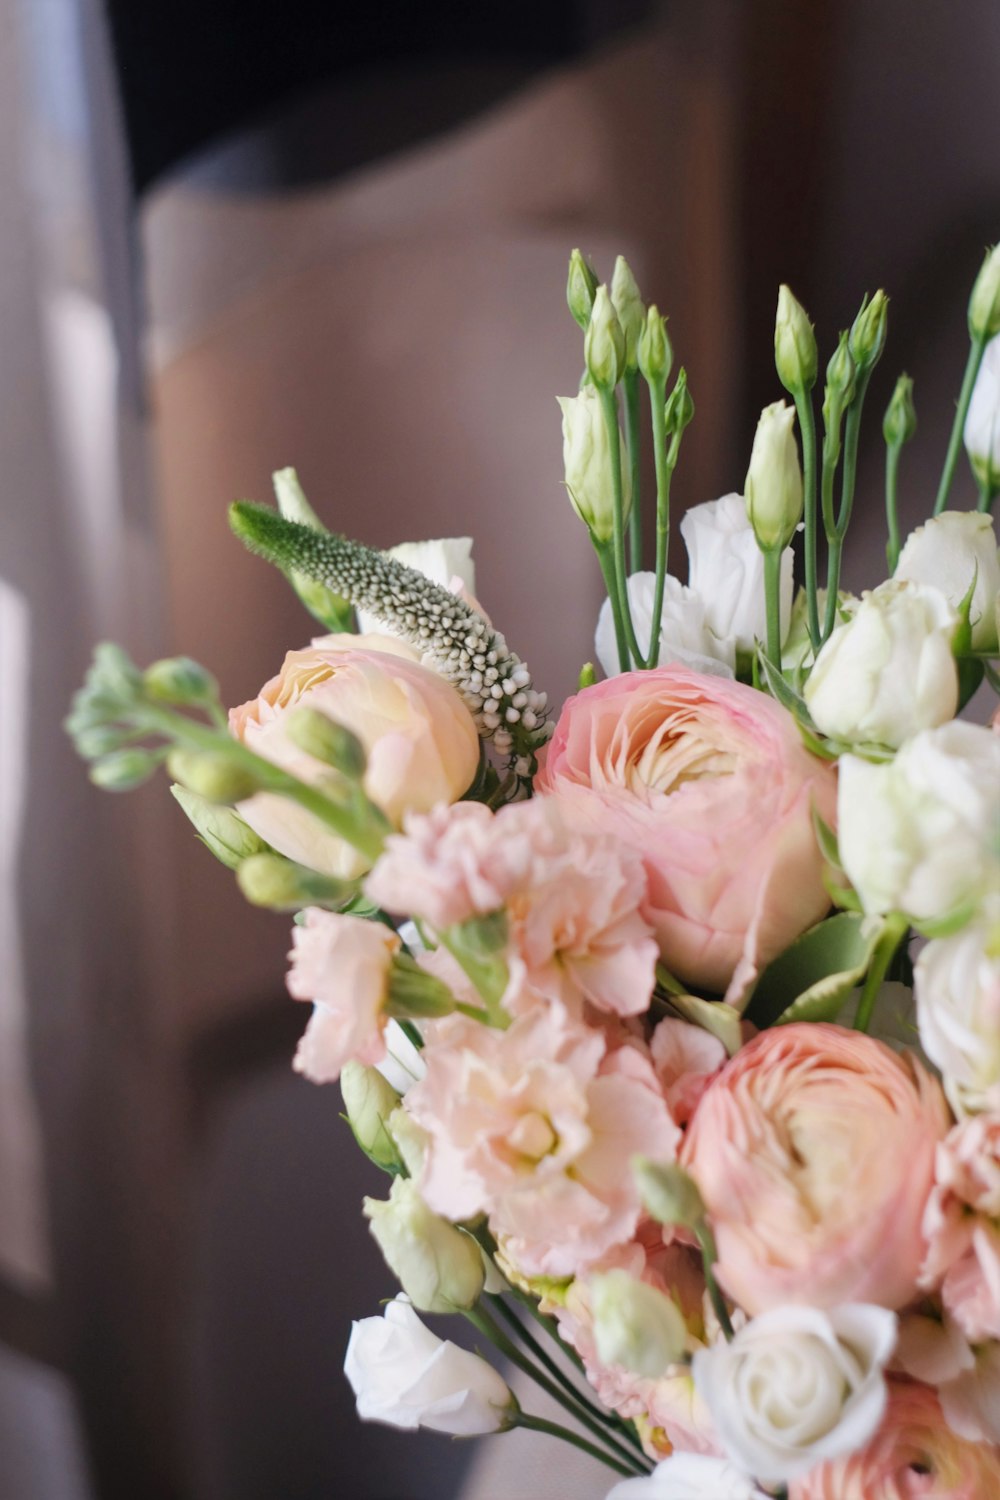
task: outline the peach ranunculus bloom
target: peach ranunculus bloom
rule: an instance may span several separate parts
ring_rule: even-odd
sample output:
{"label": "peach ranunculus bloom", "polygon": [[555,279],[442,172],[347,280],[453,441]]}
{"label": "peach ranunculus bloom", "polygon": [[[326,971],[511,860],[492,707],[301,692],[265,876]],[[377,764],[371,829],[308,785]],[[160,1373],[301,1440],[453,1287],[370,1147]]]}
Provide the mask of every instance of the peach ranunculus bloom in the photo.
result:
{"label": "peach ranunculus bloom", "polygon": [[[257,698],[229,711],[230,732],[250,749],[313,785],[333,772],[293,743],[282,722],[291,709],[306,706],[322,711],[358,736],[368,755],[363,789],[397,828],[408,811],[425,811],[439,803],[456,801],[473,782],[479,762],[479,739],[475,723],[454,687],[421,663],[417,651],[395,637],[332,635],[315,640],[309,647],[287,653],[280,673],[266,684]],[[308,812],[276,794],[259,793],[238,805],[240,814],[251,827],[277,851],[309,867],[333,876],[352,878],[365,871],[366,859]]]}
{"label": "peach ranunculus bloom", "polygon": [[920,1276],[923,1287],[940,1286],[942,1304],[972,1344],[1000,1338],[1000,1114],[980,1115],[957,1124],[937,1149],[935,1183],[922,1223],[929,1250]]}
{"label": "peach ranunculus bloom", "polygon": [[629,1162],[640,1151],[665,1160],[674,1156],[680,1136],[659,1090],[651,1066],[638,1050],[627,1046],[608,1052],[605,1037],[554,1006],[522,1014],[504,1032],[456,1015],[426,1027],[426,1075],[406,1096],[406,1110],[429,1135],[420,1189],[432,1210],[455,1221],[486,1212],[494,1234],[505,1241],[505,1252],[525,1276],[571,1276],[635,1233],[642,1207]]}
{"label": "peach ranunculus bloom", "polygon": [[899,1309],[915,1295],[923,1252],[921,1222],[933,1184],[935,1152],[950,1119],[940,1087],[911,1055],[899,1056],[871,1037],[828,1024],[798,1023],[766,1030],[737,1053],[705,1091],[688,1126],[680,1159],[695,1178],[706,1203],[718,1246],[718,1276],[727,1293],[751,1315],[790,1302],[825,1308],[859,1301]]}
{"label": "peach ranunculus bloom", "polygon": [[315,1009],[297,1049],[294,1068],[316,1084],[336,1081],[345,1063],[352,1059],[369,1065],[379,1062],[386,1056],[383,1034],[388,1018],[385,1011],[392,958],[402,945],[399,936],[383,924],[348,915],[330,913],[317,908],[307,908],[304,923],[294,927],[287,986],[294,999],[312,1001]]}
{"label": "peach ranunculus bloom", "polygon": [[789,1500],[990,1500],[1000,1494],[1000,1452],[996,1447],[963,1439],[948,1428],[934,1390],[916,1382],[890,1380],[887,1411],[874,1437],[859,1451],[839,1459],[827,1461],[790,1486]]}
{"label": "peach ranunculus bloom", "polygon": [[671,666],[625,673],[586,689],[565,703],[536,784],[538,791],[559,798],[576,826],[608,832],[642,856],[649,883],[647,914],[655,926],[665,964],[685,983],[721,993],[737,1004],[763,965],[824,915],[829,906],[812,819],[814,809],[830,824],[835,820],[836,778],[833,766],[806,751],[791,714],[766,695],[740,683]]}

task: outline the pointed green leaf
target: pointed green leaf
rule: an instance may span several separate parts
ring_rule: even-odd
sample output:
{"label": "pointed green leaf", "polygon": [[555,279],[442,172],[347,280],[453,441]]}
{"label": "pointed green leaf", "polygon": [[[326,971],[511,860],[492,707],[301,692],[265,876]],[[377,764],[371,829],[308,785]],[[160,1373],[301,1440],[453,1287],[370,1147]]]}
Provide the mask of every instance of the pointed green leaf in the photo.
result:
{"label": "pointed green leaf", "polygon": [[711,1001],[688,994],[672,994],[667,1003],[681,1018],[705,1030],[722,1042],[729,1056],[733,1056],[742,1043],[740,1015],[735,1009],[722,1001]]}
{"label": "pointed green leaf", "polygon": [[828,1019],[836,1014],[844,1000],[866,971],[884,924],[881,918],[864,916],[854,912],[842,912],[825,920],[805,933],[766,968],[758,980],[745,1011],[746,1018],[762,1029],[780,1021]]}

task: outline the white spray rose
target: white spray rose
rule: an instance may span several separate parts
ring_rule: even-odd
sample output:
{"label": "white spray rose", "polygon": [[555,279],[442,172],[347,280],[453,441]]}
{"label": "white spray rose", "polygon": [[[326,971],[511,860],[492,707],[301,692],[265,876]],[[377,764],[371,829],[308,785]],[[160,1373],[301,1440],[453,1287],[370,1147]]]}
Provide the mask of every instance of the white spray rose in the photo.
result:
{"label": "white spray rose", "polygon": [[990,516],[982,513],[945,511],[914,530],[905,542],[893,578],[932,585],[943,592],[953,606],[958,607],[975,579],[970,611],[972,645],[975,650],[990,650],[997,646],[997,603],[1000,592],[1000,557],[994,524]]}
{"label": "white spray rose", "polygon": [[411,1178],[396,1177],[386,1202],[365,1198],[362,1206],[373,1234],[385,1258],[412,1303],[424,1312],[447,1313],[473,1306],[483,1289],[485,1272],[480,1248],[473,1238],[428,1208]]}
{"label": "white spray rose", "polygon": [[958,672],[951,645],[959,615],[939,589],[910,582],[890,581],[865,594],[852,617],[836,628],[821,650],[804,688],[804,697],[815,725],[824,733],[847,742],[874,742],[895,748],[921,730],[936,727],[951,719],[957,710],[959,693]]}
{"label": "white spray rose", "polygon": [[958,1116],[989,1110],[1000,1112],[1000,895],[979,918],[954,936],[931,940],[922,951],[915,966],[914,980],[920,1038],[925,1054],[941,1071],[949,1100]]}
{"label": "white spray rose", "polygon": [[987,345],[973,391],[964,428],[964,442],[973,469],[980,481],[992,484],[1000,484],[1000,335],[996,335]]}
{"label": "white spray rose", "polygon": [[500,1375],[485,1360],[437,1337],[424,1325],[403,1296],[388,1304],[383,1316],[354,1322],[345,1360],[345,1373],[356,1396],[359,1417],[410,1430],[422,1427],[459,1436],[473,1436],[501,1431],[509,1425],[514,1410],[512,1394]]}
{"label": "white spray rose", "polygon": [[[705,624],[719,640],[731,642],[738,653],[753,653],[756,639],[766,638],[766,609],[764,587],[764,560],[748,518],[743,495],[733,493],[688,509],[679,526],[689,556],[689,588],[703,604]],[[793,586],[793,552],[787,547],[782,555],[780,594],[783,639],[787,637],[792,608]]]}
{"label": "white spray rose", "polygon": [[768,1496],[756,1487],[751,1479],[741,1473],[726,1460],[680,1451],[672,1455],[658,1465],[650,1476],[622,1481],[610,1491],[605,1500],[769,1500]]}
{"label": "white spray rose", "polygon": [[684,1355],[687,1339],[687,1327],[679,1308],[665,1293],[620,1269],[614,1269],[591,1277],[589,1283],[594,1335],[599,1359],[604,1365],[618,1365],[641,1376],[653,1379],[659,1378]]}
{"label": "white spray rose", "polygon": [[[659,665],[678,663],[697,671],[731,678],[734,674],[734,653],[732,643],[719,640],[705,623],[705,613],[702,598],[668,574],[664,581],[663,609],[661,619]],[[644,656],[648,655],[651,636],[655,583],[655,574],[651,572],[633,573],[627,580],[628,598],[636,637]],[[601,609],[595,634],[595,653],[607,676],[615,676],[620,670],[610,600],[606,599]]]}
{"label": "white spray rose", "polygon": [[904,745],[892,762],[877,765],[848,754],[840,758],[838,781],[838,836],[841,861],[867,913],[903,912],[916,921],[942,920],[968,909],[970,917],[1000,881],[1000,852],[996,835],[1000,820],[1000,737],[982,727],[956,720],[920,734]]}
{"label": "white spray rose", "polygon": [[[613,534],[613,481],[608,433],[600,394],[589,385],[577,397],[557,397],[562,412],[563,448],[565,484],[574,508],[598,542],[608,542]],[[620,458],[623,491],[624,515],[627,520],[631,501],[630,473],[624,441],[620,441]]]}
{"label": "white spray rose", "polygon": [[824,1311],[800,1306],[777,1307],[748,1322],[729,1343],[719,1342],[694,1354],[693,1369],[695,1386],[707,1404],[722,1447],[731,1460],[766,1484],[797,1478],[824,1460],[854,1451],[866,1442],[881,1422],[887,1397],[883,1371],[896,1342],[896,1315],[879,1306],[855,1304]]}
{"label": "white spray rose", "polygon": [[[423,574],[433,582],[460,595],[469,603],[478,608],[475,596],[475,567],[472,555],[472,539],[467,537],[436,539],[401,543],[389,549],[387,554],[402,564]],[[357,611],[358,633],[377,632],[383,628],[376,617],[363,611]]]}

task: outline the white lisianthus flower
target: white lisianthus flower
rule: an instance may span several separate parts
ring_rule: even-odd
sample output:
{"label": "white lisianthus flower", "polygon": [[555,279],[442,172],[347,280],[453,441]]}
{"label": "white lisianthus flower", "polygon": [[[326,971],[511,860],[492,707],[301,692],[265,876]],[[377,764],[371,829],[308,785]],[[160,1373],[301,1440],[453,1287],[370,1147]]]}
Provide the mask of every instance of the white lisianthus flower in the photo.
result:
{"label": "white lisianthus flower", "polygon": [[1000,335],[996,335],[988,344],[977,376],[964,427],[964,443],[973,469],[980,481],[991,484],[1000,483]]}
{"label": "white lisianthus flower", "polygon": [[797,1478],[821,1462],[861,1448],[881,1422],[887,1397],[883,1371],[896,1343],[896,1315],[876,1305],[851,1304],[825,1311],[802,1306],[775,1307],[747,1323],[728,1344],[722,1341],[696,1352],[693,1362],[694,1383],[709,1409],[720,1442],[729,1459],[767,1484]]}
{"label": "white lisianthus flower", "polygon": [[388,1201],[363,1199],[363,1210],[386,1261],[412,1303],[426,1313],[447,1313],[474,1306],[483,1289],[485,1273],[480,1247],[472,1237],[429,1209],[412,1179],[398,1177],[393,1180]]}
{"label": "white lisianthus flower", "polygon": [[914,977],[918,1027],[924,1052],[942,1073],[946,1093],[958,1117],[987,1110],[1000,1112],[1000,895],[982,916],[954,936],[931,940],[922,951],[915,966]]}
{"label": "white lisianthus flower", "polygon": [[[668,574],[664,581],[663,609],[661,619],[659,665],[678,663],[697,671],[733,678],[735,660],[732,642],[720,640],[707,626],[702,598]],[[644,655],[648,655],[652,629],[652,617],[656,575],[650,571],[631,574],[627,581],[627,591],[633,624],[638,644]],[[601,609],[595,635],[595,653],[607,677],[617,675],[620,671],[610,600],[606,599]]]}
{"label": "white lisianthus flower", "polygon": [[497,1371],[482,1358],[436,1336],[420,1320],[405,1297],[399,1296],[386,1307],[384,1315],[354,1322],[345,1360],[345,1373],[356,1396],[359,1417],[410,1430],[421,1427],[458,1436],[473,1436],[502,1431],[510,1425],[514,1414],[513,1395]]}
{"label": "white lisianthus flower", "polygon": [[956,610],[976,578],[970,609],[972,647],[976,650],[990,650],[997,646],[997,602],[1000,595],[1000,556],[994,524],[991,516],[978,512],[945,511],[914,530],[905,541],[893,578],[932,585],[942,591]]}
{"label": "white lisianthus flower", "polygon": [[804,688],[804,697],[816,727],[823,733],[847,742],[872,742],[896,748],[919,731],[941,725],[953,717],[958,707],[959,687],[957,666],[951,651],[959,614],[939,589],[916,583],[892,580],[863,595],[853,616],[834,630],[818,656]]}
{"label": "white lisianthus flower", "polygon": [[[389,549],[387,555],[423,574],[433,582],[451,590],[479,610],[479,606],[475,596],[475,567],[472,555],[473,540],[469,537],[436,539],[401,543]],[[383,629],[376,617],[359,610],[356,614],[359,633],[377,632]]]}
{"label": "white lisianthus flower", "polygon": [[[386,1082],[402,1096],[425,1075],[426,1067],[421,1051],[414,1044],[397,1020],[390,1018],[383,1033],[385,1056],[374,1065]],[[409,940],[403,929],[413,924],[402,924],[400,934],[410,947]]]}
{"label": "white lisianthus flower", "polygon": [[605,1500],[769,1500],[768,1496],[727,1460],[686,1452],[677,1452],[661,1462],[650,1476],[626,1480],[614,1486]]}
{"label": "white lisianthus flower", "polygon": [[[680,529],[689,557],[688,587],[702,602],[705,626],[721,641],[731,642],[738,653],[752,654],[756,640],[766,638],[766,608],[764,588],[764,560],[747,515],[744,497],[735,493],[690,508],[681,520]],[[791,616],[793,589],[793,554],[790,547],[782,553],[780,595],[783,641],[787,637]]]}
{"label": "white lisianthus flower", "polygon": [[917,922],[948,919],[968,909],[970,918],[1000,882],[1000,851],[997,847],[997,829],[1000,822],[1000,737],[988,729],[958,720],[919,734],[903,746],[892,762],[878,765],[846,753],[839,761],[837,826],[841,862],[867,914],[901,911]]}
{"label": "white lisianthus flower", "polygon": [[636,1374],[653,1379],[659,1378],[684,1355],[687,1341],[686,1323],[676,1303],[665,1293],[620,1269],[613,1269],[590,1277],[589,1284],[594,1334],[598,1356],[603,1365],[618,1365]]}
{"label": "white lisianthus flower", "polygon": [[[577,397],[557,397],[562,412],[563,452],[565,483],[573,507],[598,542],[608,542],[613,534],[613,476],[607,427],[600,395],[593,386],[587,386]],[[631,479],[624,440],[619,443],[624,515],[627,520],[631,499]]]}

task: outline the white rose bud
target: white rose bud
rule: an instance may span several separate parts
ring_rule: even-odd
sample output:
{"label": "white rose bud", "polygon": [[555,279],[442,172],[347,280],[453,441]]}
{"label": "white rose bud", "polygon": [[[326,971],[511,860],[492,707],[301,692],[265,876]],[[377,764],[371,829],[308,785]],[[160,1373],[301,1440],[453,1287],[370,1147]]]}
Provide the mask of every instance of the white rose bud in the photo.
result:
{"label": "white rose bud", "polygon": [[[694,670],[732,678],[735,661],[732,643],[718,639],[705,623],[705,611],[702,599],[668,573],[664,580],[664,588],[658,664],[680,663]],[[628,600],[638,644],[644,655],[648,655],[652,626],[652,615],[655,587],[655,574],[650,571],[631,575],[627,581]],[[606,599],[601,609],[595,634],[595,653],[607,677],[617,675],[620,670],[610,601]]]}
{"label": "white rose bud", "polygon": [[614,1486],[605,1500],[772,1500],[727,1460],[688,1452],[677,1452],[661,1462],[648,1477],[625,1480]]}
{"label": "white rose bud", "polygon": [[988,343],[976,380],[966,418],[963,435],[969,461],[978,480],[992,489],[1000,484],[1000,334]]}
{"label": "white rose bud", "polygon": [[[576,397],[557,397],[563,416],[563,452],[565,483],[574,509],[590,530],[595,542],[610,542],[613,534],[613,489],[610,447],[601,398],[596,390],[588,386]],[[627,520],[631,501],[630,475],[624,442],[620,442],[620,451],[624,512]]]}
{"label": "white rose bud", "polygon": [[914,982],[920,1040],[927,1057],[941,1070],[948,1099],[959,1117],[985,1111],[1000,1112],[1000,897],[996,898],[981,917],[953,936],[930,941],[922,951],[915,966]]}
{"label": "white rose bud", "polygon": [[838,778],[838,839],[841,862],[867,913],[903,912],[915,921],[941,921],[967,913],[971,917],[1000,881],[1000,857],[996,833],[1000,818],[1000,737],[987,728],[957,720],[921,733],[904,745],[891,763],[875,764],[846,753],[840,758]]}
{"label": "white rose bud", "polygon": [[[973,650],[987,651],[997,648],[996,609],[1000,586],[1000,559],[994,522],[989,515],[978,512],[945,511],[917,528],[906,539],[893,578],[927,584],[940,589],[957,610],[975,579],[970,611]],[[998,425],[997,441],[1000,445],[1000,407],[997,411]],[[998,482],[1000,478],[1000,459],[998,455]]]}
{"label": "white rose bud", "polygon": [[365,1198],[363,1208],[373,1234],[389,1266],[416,1307],[428,1313],[446,1313],[473,1306],[482,1292],[485,1274],[481,1251],[475,1239],[428,1209],[412,1179],[395,1178],[387,1202]]}
{"label": "white rose bud", "polygon": [[[748,517],[745,500],[741,495],[734,493],[694,506],[681,518],[680,529],[689,558],[689,588],[703,603],[705,624],[718,639],[730,642],[738,653],[749,655],[755,650],[755,640],[766,638],[766,616],[763,557]],[[793,551],[786,547],[781,560],[780,604],[783,636],[787,638],[793,598]]]}
{"label": "white rose bud", "polygon": [[887,1396],[883,1370],[896,1345],[896,1315],[879,1306],[854,1304],[825,1311],[799,1306],[777,1307],[748,1322],[729,1343],[721,1342],[696,1352],[693,1363],[694,1385],[708,1406],[720,1442],[728,1458],[762,1482],[775,1484],[799,1477],[819,1463],[862,1447],[881,1423]]}
{"label": "white rose bud", "polygon": [[776,402],[764,409],[758,422],[745,484],[746,511],[761,549],[785,548],[791,540],[803,511],[803,484],[794,432],[795,410],[784,402]]}
{"label": "white rose bud", "polygon": [[669,1296],[621,1269],[593,1275],[589,1280],[593,1327],[598,1357],[604,1365],[617,1365],[645,1378],[658,1379],[684,1355],[687,1338],[687,1330],[682,1314]]}
{"label": "white rose bud", "polygon": [[513,1395],[497,1371],[482,1358],[437,1337],[423,1324],[404,1297],[398,1297],[386,1307],[384,1315],[354,1322],[345,1360],[345,1373],[356,1396],[359,1417],[409,1430],[421,1427],[458,1436],[474,1436],[502,1431],[511,1424],[516,1410]]}
{"label": "white rose bud", "polygon": [[892,580],[865,594],[852,617],[835,629],[819,654],[803,691],[812,719],[822,733],[851,743],[872,742],[895,748],[921,730],[936,727],[953,718],[958,706],[959,680],[951,643],[960,618],[941,590],[917,583]]}

